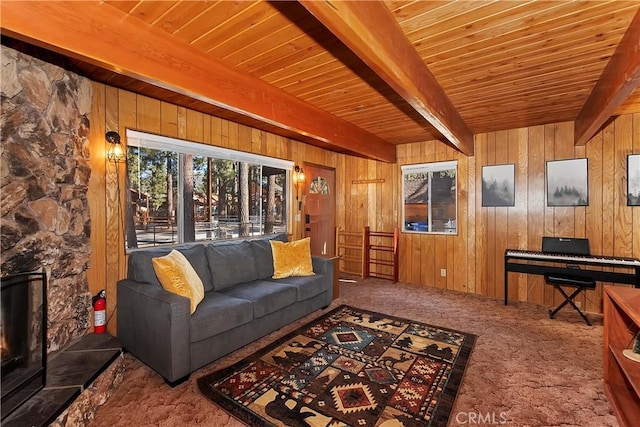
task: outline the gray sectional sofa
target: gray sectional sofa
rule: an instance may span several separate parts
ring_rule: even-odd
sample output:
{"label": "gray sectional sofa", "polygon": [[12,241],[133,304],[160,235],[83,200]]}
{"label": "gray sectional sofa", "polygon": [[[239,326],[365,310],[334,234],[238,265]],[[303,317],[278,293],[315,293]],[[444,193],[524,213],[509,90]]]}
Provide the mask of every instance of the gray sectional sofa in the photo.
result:
{"label": "gray sectional sofa", "polygon": [[[312,257],[314,276],[273,279],[273,260],[269,238],[234,241],[217,241],[206,244],[196,243],[177,247],[140,250],[129,254],[127,279],[120,280],[117,285],[117,336],[125,349],[163,376],[168,384],[175,385],[188,378],[190,373],[231,352],[314,311],[329,305],[332,299],[333,264],[331,260]],[[202,280],[205,288],[205,297],[191,316],[189,299],[164,290],[157,279],[152,264],[152,258],[167,255],[172,249],[176,249],[186,256]],[[269,237],[286,242],[286,235],[280,234]]]}

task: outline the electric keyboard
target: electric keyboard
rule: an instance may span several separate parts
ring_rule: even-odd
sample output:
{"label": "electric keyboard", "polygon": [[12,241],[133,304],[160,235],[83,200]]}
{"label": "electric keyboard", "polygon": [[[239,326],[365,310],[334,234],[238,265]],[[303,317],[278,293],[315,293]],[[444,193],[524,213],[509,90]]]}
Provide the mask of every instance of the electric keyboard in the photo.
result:
{"label": "electric keyboard", "polygon": [[[640,259],[633,258],[580,254],[546,252],[506,249],[504,259],[504,305],[508,303],[508,272],[542,275],[549,274],[571,275],[576,277],[591,278],[597,281],[632,285],[640,289]],[[602,267],[607,267],[631,271],[627,273],[618,271],[605,271],[586,268],[579,269],[574,266],[579,265]]]}
{"label": "electric keyboard", "polygon": [[622,266],[629,267],[640,267],[640,259],[621,257],[600,256],[590,255],[578,255],[530,251],[518,250],[513,250],[507,249],[505,256],[516,259],[527,259],[543,261],[558,262],[592,265],[600,265],[610,267]]}

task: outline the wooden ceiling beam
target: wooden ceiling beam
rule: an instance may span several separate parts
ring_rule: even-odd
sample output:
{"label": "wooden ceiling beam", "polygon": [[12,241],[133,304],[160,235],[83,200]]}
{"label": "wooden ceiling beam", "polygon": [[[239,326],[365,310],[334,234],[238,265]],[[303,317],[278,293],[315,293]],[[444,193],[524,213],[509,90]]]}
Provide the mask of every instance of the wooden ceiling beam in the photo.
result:
{"label": "wooden ceiling beam", "polygon": [[161,30],[152,27],[103,2],[88,2],[34,1],[30,2],[3,2],[0,25],[3,34],[92,64],[196,99],[248,117],[254,125],[257,120],[267,124],[301,136],[301,140],[307,141],[311,138],[324,148],[340,147],[335,151],[343,152],[347,151],[373,159],[392,163],[396,161],[396,146],[348,122],[297,98],[278,88],[221,61],[205,57],[196,49],[175,39]]}
{"label": "wooden ceiling beam", "polygon": [[380,1],[371,2],[299,0],[299,2],[404,99],[424,118],[445,137],[447,141],[463,153],[470,156],[474,154],[474,143],[473,134],[403,31],[384,2]]}
{"label": "wooden ceiling beam", "polygon": [[599,79],[575,120],[574,125],[575,145],[585,145],[599,130],[632,93],[640,86],[640,8],[625,33]]}

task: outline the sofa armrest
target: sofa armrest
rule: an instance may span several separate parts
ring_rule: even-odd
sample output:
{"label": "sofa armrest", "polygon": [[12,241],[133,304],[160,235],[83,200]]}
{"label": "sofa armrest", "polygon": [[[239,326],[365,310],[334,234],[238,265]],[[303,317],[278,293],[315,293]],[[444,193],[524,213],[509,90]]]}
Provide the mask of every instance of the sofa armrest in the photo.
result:
{"label": "sofa armrest", "polygon": [[331,258],[315,256],[312,256],[312,264],[313,270],[316,274],[320,274],[327,275],[331,277],[333,276],[333,259]]}
{"label": "sofa armrest", "polygon": [[[314,273],[323,275],[325,277],[326,289],[331,293],[331,298],[337,297],[337,288],[333,281],[337,279],[334,276],[334,258],[328,257],[316,256],[312,256],[312,264]],[[334,292],[336,295],[334,296]]]}
{"label": "sofa armrest", "polygon": [[126,349],[170,382],[174,382],[190,374],[190,304],[189,299],[169,292],[158,286],[133,281],[129,279],[119,280],[117,287],[117,308],[118,312],[117,337]]}

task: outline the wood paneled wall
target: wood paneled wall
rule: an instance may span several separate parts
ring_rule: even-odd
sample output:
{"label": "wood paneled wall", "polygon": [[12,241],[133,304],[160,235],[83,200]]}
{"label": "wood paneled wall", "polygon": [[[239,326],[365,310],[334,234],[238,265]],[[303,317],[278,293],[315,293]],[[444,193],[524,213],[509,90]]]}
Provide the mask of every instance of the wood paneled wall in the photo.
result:
{"label": "wood paneled wall", "polygon": [[[542,235],[588,237],[594,254],[640,257],[640,207],[626,207],[626,155],[640,152],[640,114],[621,116],[612,121],[585,146],[573,146],[573,123],[567,122],[476,135],[475,156],[467,157],[439,141],[398,145],[398,165],[392,165],[352,158],[341,158],[339,179],[343,196],[339,203],[337,224],[347,230],[357,230],[366,225],[378,230],[391,230],[394,225],[402,227],[400,165],[451,160],[458,160],[458,235],[426,235],[402,233],[400,240],[400,281],[502,298],[504,294],[504,252],[506,248],[540,250]],[[588,157],[589,207],[546,207],[546,161],[578,158]],[[482,166],[515,163],[516,177],[516,203],[514,207],[481,207],[481,176]],[[509,299],[556,306],[562,299],[539,276],[512,274],[509,280]],[[602,312],[602,283],[581,300],[583,307],[592,312]],[[384,183],[366,184],[351,184],[362,179],[384,179]],[[446,277],[440,276],[441,269],[446,269]]]}
{"label": "wood paneled wall", "polygon": [[[458,235],[425,235],[400,233],[400,281],[496,297],[503,296],[503,256],[506,248],[539,250],[542,235],[586,237],[590,239],[592,252],[607,255],[640,257],[640,208],[626,206],[626,154],[640,153],[640,114],[620,116],[610,123],[584,147],[573,147],[573,123],[559,123],[476,135],[475,156],[468,158],[446,144],[436,141],[400,145],[397,149],[398,164],[389,164],[336,153],[170,104],[94,82],[94,93],[91,117],[91,159],[90,204],[92,223],[92,251],[89,275],[90,292],[107,289],[109,332],[116,333],[116,281],[126,275],[126,257],[124,241],[124,167],[108,163],[105,158],[106,144],[104,137],[106,131],[117,130],[123,138],[128,128],[290,160],[301,165],[307,162],[336,169],[336,225],[346,230],[360,230],[367,225],[377,231],[389,231],[402,226],[401,185],[401,165],[458,159]],[[589,207],[546,207],[545,190],[545,161],[588,157],[589,187]],[[489,208],[481,206],[481,166],[506,163],[516,164],[516,207]],[[512,299],[550,305],[560,301],[539,276],[513,275],[510,279],[509,295]],[[602,291],[600,283],[597,290],[589,292],[582,302],[588,311],[601,312]],[[302,237],[302,225],[292,213],[289,220],[294,239]],[[441,276],[440,269],[446,269],[446,276]]]}

